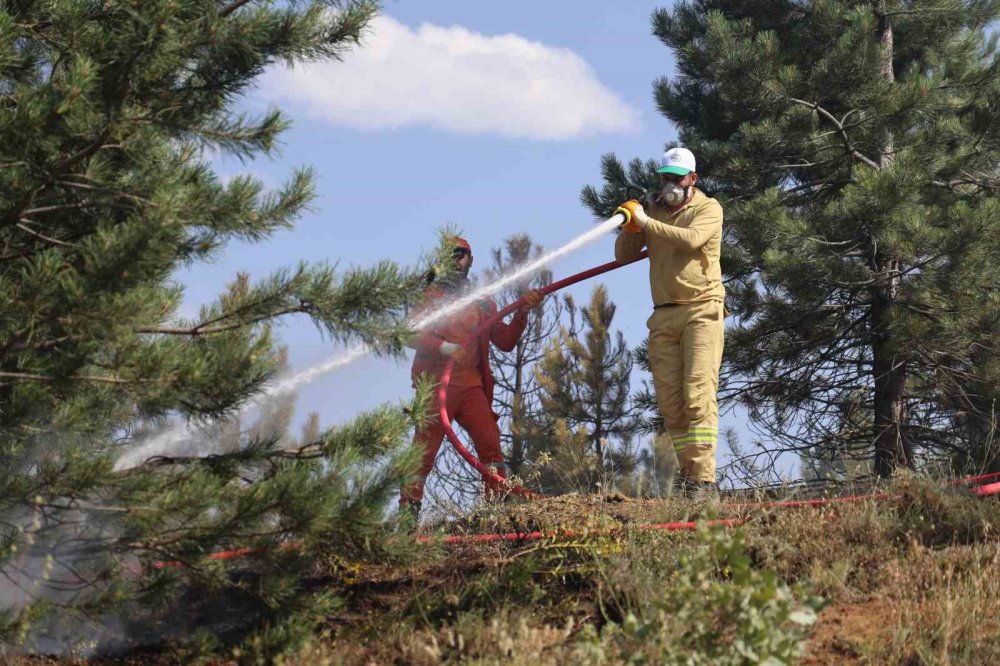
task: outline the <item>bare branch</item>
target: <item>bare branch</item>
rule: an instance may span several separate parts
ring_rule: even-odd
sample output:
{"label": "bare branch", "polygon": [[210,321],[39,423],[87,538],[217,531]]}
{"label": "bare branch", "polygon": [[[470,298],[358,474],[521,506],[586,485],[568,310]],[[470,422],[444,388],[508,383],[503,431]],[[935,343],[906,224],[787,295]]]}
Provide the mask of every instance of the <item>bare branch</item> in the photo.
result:
{"label": "bare branch", "polygon": [[[210,335],[234,330],[285,315],[309,312],[308,306],[302,305],[291,308],[288,308],[235,323],[211,328],[205,327],[211,322],[206,322],[190,327],[141,327],[137,329],[137,333],[194,336]],[[215,319],[215,321],[229,317],[236,316],[234,312]]]}
{"label": "bare branch", "polygon": [[27,233],[51,244],[63,247],[73,247],[72,244],[53,238],[44,235],[31,229],[24,222],[31,222],[25,218],[22,218],[22,221],[16,224],[17,228],[21,229]]}
{"label": "bare branch", "polygon": [[226,7],[221,10],[219,15],[222,17],[226,17],[236,11],[240,8],[250,3],[253,0],[237,0],[232,3]]}
{"label": "bare branch", "polygon": [[74,189],[80,189],[127,199],[155,208],[160,208],[159,204],[139,196],[126,192],[82,183],[78,183],[70,181],[60,181],[56,183],[59,187]]}
{"label": "bare branch", "polygon": [[[65,378],[70,380],[121,385],[143,383],[164,383],[160,380],[126,379],[118,377],[83,375],[73,375]],[[49,376],[32,373],[12,372],[6,372],[0,371],[0,379],[7,378],[46,382],[56,381],[57,378]]]}
{"label": "bare branch", "polygon": [[865,156],[855,148],[841,122],[827,110],[821,107],[815,102],[810,102],[794,98],[789,98],[790,101],[802,105],[815,111],[833,123],[842,137],[845,147],[852,156],[867,165],[875,169],[881,169],[877,163]]}

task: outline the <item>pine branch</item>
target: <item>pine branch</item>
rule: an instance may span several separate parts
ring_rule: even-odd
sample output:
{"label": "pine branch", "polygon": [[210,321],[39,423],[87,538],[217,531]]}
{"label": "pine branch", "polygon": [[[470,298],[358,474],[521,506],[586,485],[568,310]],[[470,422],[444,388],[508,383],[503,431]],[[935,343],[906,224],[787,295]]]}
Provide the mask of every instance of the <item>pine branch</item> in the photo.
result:
{"label": "pine branch", "polygon": [[64,377],[55,377],[32,373],[27,373],[0,371],[0,378],[20,379],[47,383],[57,381],[67,380],[120,385],[153,384],[160,384],[165,383],[165,380],[140,379],[125,379],[118,377],[83,375],[72,375]]}
{"label": "pine branch", "polygon": [[46,206],[24,210],[21,215],[21,218],[32,215],[57,212],[63,212],[73,210],[78,210],[103,206],[108,204],[100,202],[79,202],[70,204],[59,204]]}
{"label": "pine branch", "polygon": [[299,460],[319,459],[325,457],[324,444],[321,440],[290,449],[269,449],[262,451],[254,451],[252,455],[247,455],[241,452],[229,454],[215,454],[203,456],[173,456],[159,455],[150,457],[142,463],[122,470],[121,474],[134,474],[159,468],[177,466],[204,465],[212,466],[224,463],[247,461],[261,462],[274,459]]}
{"label": "pine branch", "polygon": [[[138,327],[135,332],[146,334],[158,334],[188,336],[204,336],[233,331],[291,314],[309,313],[314,310],[308,303],[300,306],[282,309],[264,315],[254,316],[235,323],[222,326],[207,328],[211,323],[238,316],[240,312],[231,312],[191,327]],[[255,304],[241,309],[248,310],[260,304]]]}
{"label": "pine branch", "polygon": [[223,18],[228,16],[242,7],[248,4],[254,0],[236,0],[221,10],[220,9],[219,16]]}
{"label": "pine branch", "polygon": [[842,138],[847,151],[858,160],[876,170],[882,169],[877,163],[865,156],[855,148],[841,121],[839,121],[828,111],[822,107],[816,102],[807,102],[807,101],[790,97],[789,100],[818,112],[834,124]]}
{"label": "pine branch", "polygon": [[44,235],[31,229],[25,223],[31,221],[26,218],[22,218],[21,222],[17,223],[16,227],[37,238],[53,245],[64,247],[73,247],[73,244],[69,243],[53,238]]}
{"label": "pine branch", "polygon": [[[58,181],[54,184],[59,187],[70,189],[79,189],[104,194],[108,194],[113,196],[127,199],[152,208],[160,208],[159,204],[137,195],[133,193],[90,185],[83,183],[79,183],[68,181]],[[85,176],[74,174],[73,177],[85,179]]]}

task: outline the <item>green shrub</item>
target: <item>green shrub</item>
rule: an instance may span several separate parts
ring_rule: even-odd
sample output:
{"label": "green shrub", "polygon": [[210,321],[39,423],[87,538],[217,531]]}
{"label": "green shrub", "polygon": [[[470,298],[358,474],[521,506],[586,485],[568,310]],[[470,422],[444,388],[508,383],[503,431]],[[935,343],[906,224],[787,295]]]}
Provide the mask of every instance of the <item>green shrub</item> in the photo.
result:
{"label": "green shrub", "polygon": [[606,571],[605,582],[609,596],[604,605],[609,622],[601,631],[580,636],[594,647],[599,643],[627,663],[726,664],[787,664],[801,653],[801,646],[824,601],[807,594],[803,587],[790,588],[782,583],[773,572],[755,569],[746,548],[742,531],[701,527],[694,542],[675,558],[657,557],[653,549],[655,538],[624,552],[612,568]]}

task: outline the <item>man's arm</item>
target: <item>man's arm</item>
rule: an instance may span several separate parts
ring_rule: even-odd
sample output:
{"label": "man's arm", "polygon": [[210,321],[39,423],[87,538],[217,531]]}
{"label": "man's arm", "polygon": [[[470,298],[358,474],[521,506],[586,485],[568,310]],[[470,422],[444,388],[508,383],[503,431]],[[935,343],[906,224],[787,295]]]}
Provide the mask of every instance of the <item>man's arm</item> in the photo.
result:
{"label": "man's arm", "polygon": [[626,263],[637,260],[642,250],[646,244],[645,232],[640,232],[632,234],[624,233],[619,233],[615,243],[615,259],[620,263]]}
{"label": "man's arm", "polygon": [[[698,208],[691,223],[688,227],[679,227],[667,224],[647,216],[642,224],[644,228],[644,233],[663,238],[673,245],[685,250],[692,251],[698,250],[722,230],[723,212],[721,205],[716,200],[710,200],[701,204]],[[616,258],[617,256],[617,242],[616,244]]]}
{"label": "man's arm", "polygon": [[[442,343],[446,341],[437,335],[435,330],[429,328],[417,331],[413,337],[405,345],[425,354],[439,352]],[[437,288],[429,288],[425,294],[423,302],[412,311],[411,320],[417,320],[425,313],[429,311],[436,305],[442,294]]]}
{"label": "man's arm", "polygon": [[[498,320],[491,329],[490,334],[490,340],[499,350],[507,352],[512,351],[516,346],[522,335],[528,322],[528,312],[524,310],[518,310],[514,315],[510,324],[506,324],[502,320]],[[496,306],[494,303],[491,309],[494,316],[497,311]]]}

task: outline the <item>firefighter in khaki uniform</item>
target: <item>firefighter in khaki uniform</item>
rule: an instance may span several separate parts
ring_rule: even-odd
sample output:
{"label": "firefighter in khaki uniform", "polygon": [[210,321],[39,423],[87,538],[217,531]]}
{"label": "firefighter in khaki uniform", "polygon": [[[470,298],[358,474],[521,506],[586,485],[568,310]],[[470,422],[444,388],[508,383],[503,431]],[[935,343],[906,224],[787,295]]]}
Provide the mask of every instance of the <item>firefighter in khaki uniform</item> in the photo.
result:
{"label": "firefighter in khaki uniform", "polygon": [[697,178],[695,156],[685,148],[673,148],[663,156],[659,170],[662,188],[645,209],[637,200],[627,201],[616,212],[625,213],[627,221],[616,241],[615,256],[620,263],[636,259],[643,247],[648,247],[650,284],[654,309],[649,321],[649,356],[659,408],[666,425],[669,440],[677,454],[684,489],[688,493],[717,494],[715,457],[718,435],[717,393],[724,339],[724,292],[720,263],[723,211],[719,203],[696,189]]}

